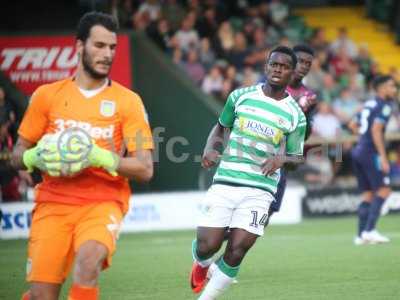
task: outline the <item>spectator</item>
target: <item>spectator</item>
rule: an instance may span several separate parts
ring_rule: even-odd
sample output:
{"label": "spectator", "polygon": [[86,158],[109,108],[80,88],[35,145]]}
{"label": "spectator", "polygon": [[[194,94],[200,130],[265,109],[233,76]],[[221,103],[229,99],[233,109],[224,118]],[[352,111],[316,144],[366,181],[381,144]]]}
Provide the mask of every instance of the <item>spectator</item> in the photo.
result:
{"label": "spectator", "polygon": [[226,58],[228,53],[231,51],[234,45],[235,41],[234,36],[234,32],[231,25],[228,21],[224,21],[220,26],[218,30],[216,39],[215,44],[215,48],[219,57]]}
{"label": "spectator", "polygon": [[250,49],[249,54],[246,59],[246,64],[253,66],[256,71],[261,72],[263,71],[265,65],[266,51],[269,45],[267,44],[267,40],[265,32],[262,27],[257,27],[259,28],[256,28],[253,34],[253,44]]}
{"label": "spectator", "polygon": [[223,103],[225,103],[230,93],[237,87],[232,80],[228,79],[225,79],[223,82],[222,89],[219,95],[218,94],[218,99]]}
{"label": "spectator", "polygon": [[227,80],[231,81],[235,89],[238,85],[238,80],[237,69],[232,65],[228,65],[225,71],[225,76]]}
{"label": "spectator", "polygon": [[182,68],[184,70],[185,68],[183,60],[183,55],[182,51],[179,47],[175,47],[173,51],[172,58],[173,62],[178,66]]}
{"label": "spectator", "polygon": [[238,32],[235,34],[234,45],[232,49],[228,54],[228,59],[229,63],[233,64],[238,70],[242,70],[244,66],[245,62],[246,59],[249,53],[246,40],[244,35],[242,32]]}
{"label": "spectator", "polygon": [[207,94],[212,94],[217,95],[222,91],[224,78],[223,77],[220,68],[216,66],[215,66],[211,68],[209,72],[205,77],[202,84],[202,90]]}
{"label": "spectator", "polygon": [[343,49],[347,56],[353,59],[357,57],[358,51],[357,47],[353,41],[348,37],[348,33],[346,27],[342,27],[338,29],[338,36],[336,40],[332,43],[331,47],[332,53],[336,54]]}
{"label": "spectator", "polygon": [[304,82],[306,86],[310,88],[310,89],[319,93],[320,93],[324,83],[324,78],[326,74],[327,73],[323,71],[321,67],[321,64],[319,59],[314,59],[310,70],[306,77],[304,78]]}
{"label": "spectator", "polygon": [[151,26],[149,26],[147,31],[148,35],[157,45],[160,49],[166,52],[169,52],[171,47],[172,47],[172,34],[170,30],[169,25],[167,20],[162,18]]}
{"label": "spectator", "polygon": [[207,70],[210,69],[215,62],[216,58],[214,51],[211,48],[210,41],[208,38],[204,38],[201,40],[200,47],[200,52],[199,54],[200,58],[200,62],[204,65]]}
{"label": "spectator", "polygon": [[289,8],[287,4],[279,0],[272,0],[269,8],[271,17],[272,23],[279,31],[283,30],[286,24],[287,19],[289,15]]}
{"label": "spectator", "polygon": [[272,21],[269,7],[268,3],[263,2],[263,3],[260,4],[258,9],[259,15],[259,16],[263,22],[263,23],[266,29],[267,28],[271,25],[272,25]]}
{"label": "spectator", "polygon": [[9,124],[14,124],[16,121],[16,115],[14,110],[11,104],[6,98],[5,90],[0,86],[0,108],[1,114],[4,114],[9,122],[11,123]]}
{"label": "spectator", "polygon": [[329,43],[326,39],[325,34],[325,30],[322,28],[316,28],[310,40],[310,46],[317,52],[323,52],[327,53],[329,49]]}
{"label": "spectator", "polygon": [[246,40],[247,44],[252,44],[253,42],[253,35],[256,28],[254,20],[254,18],[251,18],[245,22],[241,31],[239,31],[243,33]]}
{"label": "spectator", "polygon": [[111,14],[117,19],[119,24],[121,28],[131,28],[132,26],[132,16],[134,15],[133,11],[132,2],[131,0],[122,0],[124,1],[113,0],[111,6]]}
{"label": "spectator", "polygon": [[205,10],[203,18],[202,16],[196,26],[198,32],[200,37],[202,38],[206,37],[212,39],[213,39],[218,29],[218,25],[216,19],[216,12],[214,8],[210,7]]}
{"label": "spectator", "polygon": [[188,52],[190,48],[198,48],[199,44],[199,37],[197,32],[193,29],[194,23],[193,17],[186,16],[182,22],[181,29],[176,32],[175,37],[179,46],[185,53]]}
{"label": "spectator", "polygon": [[139,6],[138,13],[141,14],[148,14],[149,17],[151,21],[155,21],[159,19],[160,18],[161,8],[160,4],[158,0],[146,0]]}
{"label": "spectator", "polygon": [[32,185],[33,183],[32,179],[29,173],[23,171],[19,172],[15,171],[15,169],[11,167],[10,162],[11,155],[13,148],[13,140],[11,135],[9,132],[9,128],[10,121],[6,114],[0,112],[0,202],[16,201],[21,200],[22,196],[25,192],[26,188],[26,184]]}
{"label": "spectator", "polygon": [[171,31],[173,32],[177,31],[185,16],[185,11],[183,7],[178,3],[177,4],[177,0],[167,0],[163,5],[161,9],[161,14],[163,18],[165,18],[170,26]]}
{"label": "spectator", "polygon": [[243,71],[243,79],[241,80],[242,84],[242,87],[246,87],[251,86],[257,84],[259,77],[259,75],[254,70],[251,66],[246,66]]}
{"label": "spectator", "polygon": [[362,109],[362,105],[352,94],[350,88],[346,88],[341,91],[341,92],[339,97],[335,99],[332,106],[335,113],[338,118],[343,125],[348,124],[350,121],[356,114],[358,112]]}
{"label": "spectator", "polygon": [[339,120],[332,111],[330,105],[326,102],[320,102],[318,105],[318,110],[314,117],[313,126],[312,131],[313,135],[316,135],[326,139],[333,139],[337,137],[340,133],[341,129],[341,125]]}
{"label": "spectator", "polygon": [[367,45],[366,46],[365,44],[360,46],[358,56],[356,59],[356,61],[358,64],[360,68],[360,72],[367,78],[369,77],[371,72],[371,68],[373,63],[372,59],[369,53]]}
{"label": "spectator", "polygon": [[205,75],[205,70],[203,66],[198,60],[198,54],[196,50],[194,49],[190,49],[187,55],[187,61],[184,65],[184,67],[186,72],[193,81],[198,85],[200,85],[200,84],[203,79]]}
{"label": "spectator", "polygon": [[334,99],[338,96],[339,92],[338,87],[335,81],[333,76],[328,73],[324,75],[323,82],[323,86],[318,89],[319,98],[323,101],[327,102],[328,103],[332,103]]}
{"label": "spectator", "polygon": [[192,11],[196,13],[196,15],[201,15],[202,11],[202,8],[199,0],[188,0],[187,9],[188,11]]}
{"label": "spectator", "polygon": [[331,62],[331,71],[335,76],[337,78],[341,76],[345,73],[347,72],[349,66],[352,62],[350,56],[348,55],[346,50],[344,46],[339,48],[334,56],[332,57]]}
{"label": "spectator", "polygon": [[141,31],[145,32],[147,28],[151,23],[151,21],[148,12],[144,12],[142,13],[136,12],[133,17],[133,28],[137,31]]}

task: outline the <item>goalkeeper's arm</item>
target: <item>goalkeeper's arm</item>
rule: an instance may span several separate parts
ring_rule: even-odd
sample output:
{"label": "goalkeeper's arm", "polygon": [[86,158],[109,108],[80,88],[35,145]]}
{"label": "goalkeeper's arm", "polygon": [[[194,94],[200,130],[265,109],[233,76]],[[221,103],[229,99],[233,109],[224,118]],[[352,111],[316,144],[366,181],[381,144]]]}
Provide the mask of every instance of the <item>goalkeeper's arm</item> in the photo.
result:
{"label": "goalkeeper's arm", "polygon": [[27,166],[24,164],[23,159],[24,152],[29,149],[33,147],[35,144],[27,140],[20,136],[19,137],[15,146],[13,152],[11,160],[11,164],[15,169],[20,170],[27,169]]}
{"label": "goalkeeper's arm", "polygon": [[139,182],[146,182],[150,181],[153,175],[153,167],[152,150],[139,150],[141,151],[130,152],[128,157],[121,157],[116,171],[122,176],[132,179]]}

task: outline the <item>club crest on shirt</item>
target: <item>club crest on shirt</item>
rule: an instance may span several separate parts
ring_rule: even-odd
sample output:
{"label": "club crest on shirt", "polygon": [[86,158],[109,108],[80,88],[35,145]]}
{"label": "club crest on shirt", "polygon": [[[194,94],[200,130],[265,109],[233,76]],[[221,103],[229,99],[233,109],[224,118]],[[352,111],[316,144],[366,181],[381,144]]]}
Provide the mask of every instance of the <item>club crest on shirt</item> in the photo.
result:
{"label": "club crest on shirt", "polygon": [[110,100],[102,100],[100,106],[100,114],[105,117],[110,117],[114,115],[115,113],[115,102]]}

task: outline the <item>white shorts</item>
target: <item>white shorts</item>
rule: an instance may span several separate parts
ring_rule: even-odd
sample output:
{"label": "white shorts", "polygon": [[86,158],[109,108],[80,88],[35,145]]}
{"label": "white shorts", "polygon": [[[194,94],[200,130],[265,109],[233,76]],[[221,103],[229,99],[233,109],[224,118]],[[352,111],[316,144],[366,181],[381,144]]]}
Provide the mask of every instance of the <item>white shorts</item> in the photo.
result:
{"label": "white shorts", "polygon": [[264,233],[264,225],[268,218],[268,212],[270,205],[274,199],[272,194],[264,190],[256,188],[248,187],[233,186],[221,184],[215,184],[211,186],[201,204],[201,210],[198,222],[198,227],[212,227],[217,228],[221,227],[240,228],[257,235],[262,236]]}

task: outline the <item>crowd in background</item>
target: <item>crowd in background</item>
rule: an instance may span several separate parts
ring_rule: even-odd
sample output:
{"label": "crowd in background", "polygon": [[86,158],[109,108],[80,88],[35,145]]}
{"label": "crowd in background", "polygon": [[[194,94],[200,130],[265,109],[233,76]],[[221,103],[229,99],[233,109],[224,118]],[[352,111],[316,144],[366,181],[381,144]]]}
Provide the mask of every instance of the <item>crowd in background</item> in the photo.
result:
{"label": "crowd in background", "polygon": [[25,171],[17,172],[10,164],[10,157],[16,142],[18,122],[15,110],[11,102],[8,98],[4,88],[0,86],[0,202],[5,201],[17,201],[24,197],[28,186],[33,184],[33,180],[30,174]]}
{"label": "crowd in background", "polygon": [[[153,0],[139,1],[124,0],[112,2],[111,12],[119,21],[122,27],[145,32],[188,76],[197,85],[206,93],[224,103],[230,92],[236,88],[255,84],[264,80],[264,68],[268,51],[277,45],[293,46],[300,43],[306,43],[315,50],[315,58],[310,72],[303,82],[317,93],[319,104],[315,115],[312,135],[333,140],[339,136],[352,134],[346,127],[350,120],[361,110],[364,101],[372,96],[371,79],[380,72],[379,66],[369,54],[367,44],[357,45],[349,38],[346,28],[339,28],[337,37],[333,42],[328,42],[323,28],[302,28],[286,3],[280,0],[260,1],[248,1],[189,0],[185,1],[169,0]],[[313,163],[319,171],[317,175],[310,174],[306,177],[311,182],[315,180],[319,183],[331,183],[336,173],[350,173],[349,164],[334,164],[332,157],[329,162],[319,160],[309,163],[312,169]],[[388,131],[397,131],[400,127],[400,119],[396,104],[394,106],[395,112],[388,126]],[[351,147],[351,143],[343,143],[342,149],[345,160]],[[390,156],[395,167],[398,159],[395,147]],[[393,68],[390,72],[396,80],[400,79],[397,69]]]}
{"label": "crowd in background", "polygon": [[[367,44],[357,45],[350,39],[345,28],[339,28],[337,38],[332,42],[327,42],[323,28],[309,28],[296,17],[285,2],[280,0],[234,0],[230,1],[214,0],[96,0],[95,2],[117,18],[121,28],[144,32],[200,89],[205,93],[214,97],[223,104],[232,90],[265,81],[264,69],[268,51],[278,45],[293,46],[297,44],[307,44],[315,50],[315,57],[310,72],[303,82],[315,91],[319,102],[315,116],[312,136],[333,140],[351,134],[347,127],[348,123],[362,107],[364,101],[372,96],[371,79],[380,72],[379,66],[369,54]],[[27,184],[32,185],[32,178],[28,173],[12,171],[7,164],[15,140],[18,121],[14,111],[7,98],[4,89],[0,87],[0,198],[12,200],[21,197]],[[325,148],[327,155],[321,155],[309,160],[300,170],[300,177],[318,186],[331,184],[340,175],[351,175],[348,153],[352,146],[349,141],[340,145],[341,157],[337,157],[336,144]],[[390,145],[389,157],[392,164],[392,178],[400,184],[400,144],[395,142]],[[393,106],[394,113],[386,130],[397,133],[400,128],[400,116],[396,101]],[[93,1],[79,0],[82,12],[92,9]],[[398,82],[400,77],[395,67],[389,72]]]}

